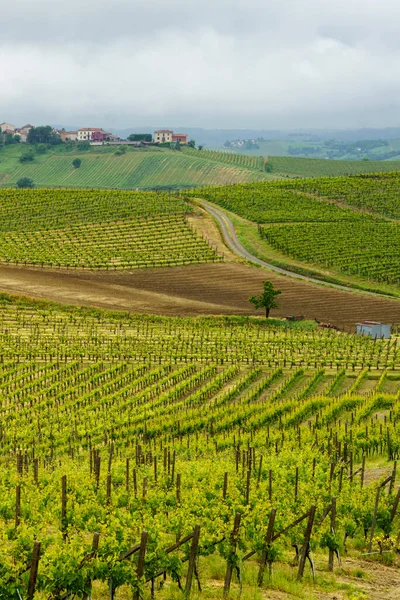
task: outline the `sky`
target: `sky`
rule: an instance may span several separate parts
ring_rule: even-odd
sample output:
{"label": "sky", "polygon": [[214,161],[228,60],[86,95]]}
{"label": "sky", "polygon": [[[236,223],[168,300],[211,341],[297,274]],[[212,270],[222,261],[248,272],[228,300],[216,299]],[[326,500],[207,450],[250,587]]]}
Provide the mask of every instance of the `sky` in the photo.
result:
{"label": "sky", "polygon": [[0,120],[20,126],[26,123],[125,128],[151,124],[161,127],[177,127],[281,129],[389,127],[400,126],[400,37],[397,32],[400,21],[400,2],[395,0],[205,0],[1,0],[0,69]]}

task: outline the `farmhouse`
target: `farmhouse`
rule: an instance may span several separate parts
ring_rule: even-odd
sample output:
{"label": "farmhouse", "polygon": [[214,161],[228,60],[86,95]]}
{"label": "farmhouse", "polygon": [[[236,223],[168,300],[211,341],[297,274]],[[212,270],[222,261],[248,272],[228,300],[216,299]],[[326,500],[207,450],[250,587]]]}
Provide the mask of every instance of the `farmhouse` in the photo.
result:
{"label": "farmhouse", "polygon": [[188,134],[181,134],[175,133],[171,130],[162,129],[164,130],[156,130],[154,133],[154,142],[159,143],[176,143],[178,142],[186,145],[188,141]]}
{"label": "farmhouse", "polygon": [[154,132],[154,141],[160,143],[168,143],[172,142],[173,131],[169,130],[158,130]]}

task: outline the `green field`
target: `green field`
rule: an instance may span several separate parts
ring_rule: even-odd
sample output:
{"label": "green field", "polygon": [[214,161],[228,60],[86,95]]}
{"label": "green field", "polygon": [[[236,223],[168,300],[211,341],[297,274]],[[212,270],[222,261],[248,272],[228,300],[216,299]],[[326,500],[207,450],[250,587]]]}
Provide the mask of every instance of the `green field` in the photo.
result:
{"label": "green field", "polygon": [[[68,152],[63,148],[40,155],[36,154],[33,162],[19,163],[19,157],[26,148],[3,148],[0,153],[0,186],[7,187],[15,185],[21,177],[30,177],[36,186],[45,187],[75,187],[133,189],[173,188],[223,184],[266,179],[266,175],[263,171],[208,159],[197,152],[193,154],[157,148],[151,149],[128,149],[126,153],[120,156],[116,155],[114,148],[93,148],[88,152]],[[80,168],[75,169],[72,165],[73,158],[80,158],[82,163]]]}
{"label": "green field", "polygon": [[[139,592],[145,600],[151,597],[152,578],[157,582],[152,591],[162,600],[185,597],[178,587],[185,582],[191,548],[196,559],[196,579],[201,582],[206,598],[222,598],[227,569],[235,564],[232,595],[239,575],[245,598],[259,598],[271,588],[313,600],[336,588],[335,577],[325,572],[330,550],[339,549],[343,560],[358,553],[381,548],[394,560],[400,521],[396,513],[394,480],[381,489],[374,522],[372,518],[378,486],[388,473],[395,473],[395,461],[400,455],[398,423],[400,416],[400,350],[397,341],[376,341],[316,328],[315,323],[288,323],[258,319],[172,319],[64,308],[52,304],[27,302],[2,295],[0,306],[1,476],[0,485],[0,598],[13,598],[17,590],[26,599],[37,543],[41,544],[35,600],[74,596],[103,600],[111,596],[124,600]],[[294,544],[303,552],[308,546],[304,536],[306,522],[311,523],[311,548],[318,572],[314,582],[306,570],[305,587],[295,581],[300,568],[292,564]],[[274,576],[265,575],[259,592],[255,586],[274,509],[273,536],[266,551]],[[370,471],[378,464],[385,465],[376,481],[370,481]],[[238,544],[233,547],[231,533],[236,519]],[[333,500],[337,509],[333,517],[325,518]],[[198,524],[198,546],[193,546],[192,532]],[[144,560],[144,570],[138,574],[138,553]],[[200,597],[193,584],[192,598]],[[93,539],[99,542],[92,552]]]}
{"label": "green field", "polygon": [[165,193],[87,190],[10,190],[0,190],[0,263],[76,268],[107,269],[126,269],[169,266],[220,261],[221,257],[191,228],[185,216],[193,210],[191,204]]}
{"label": "green field", "polygon": [[324,270],[324,278],[329,273],[334,277],[345,275],[357,278],[356,286],[371,288],[371,282],[389,286],[381,290],[398,295],[400,283],[400,213],[398,198],[400,194],[400,173],[394,172],[333,178],[305,179],[268,182],[208,188],[193,191],[192,196],[204,198],[258,225],[258,236],[262,245],[265,241],[266,258],[270,249],[279,252],[284,261],[285,257],[297,261],[294,271],[303,263],[308,270],[315,268]]}

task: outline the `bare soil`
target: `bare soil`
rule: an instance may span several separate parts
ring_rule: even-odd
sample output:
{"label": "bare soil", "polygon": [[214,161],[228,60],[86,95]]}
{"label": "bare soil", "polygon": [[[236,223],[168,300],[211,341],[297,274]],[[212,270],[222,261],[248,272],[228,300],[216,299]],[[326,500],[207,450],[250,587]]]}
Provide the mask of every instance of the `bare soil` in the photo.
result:
{"label": "bare soil", "polygon": [[163,315],[184,316],[233,314],[240,315],[262,315],[262,311],[256,311],[248,300],[251,295],[260,293],[264,279],[270,280],[283,291],[279,299],[280,308],[272,313],[277,316],[303,315],[307,318],[333,323],[342,328],[349,330],[360,320],[368,319],[400,324],[400,301],[341,291],[297,280],[243,264],[232,263],[198,265],[179,267],[138,270],[130,272],[56,270],[6,266],[0,266],[0,290],[68,304],[93,306],[110,309]]}

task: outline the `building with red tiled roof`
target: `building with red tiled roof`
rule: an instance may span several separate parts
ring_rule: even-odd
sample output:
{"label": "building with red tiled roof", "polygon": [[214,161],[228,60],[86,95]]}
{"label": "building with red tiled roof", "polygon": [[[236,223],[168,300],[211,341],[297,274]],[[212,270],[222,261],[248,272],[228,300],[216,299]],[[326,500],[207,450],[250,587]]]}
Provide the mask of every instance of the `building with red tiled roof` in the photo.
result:
{"label": "building with red tiled roof", "polygon": [[174,143],[178,142],[185,145],[188,143],[188,135],[186,134],[177,134],[173,133],[172,138],[172,142]]}

